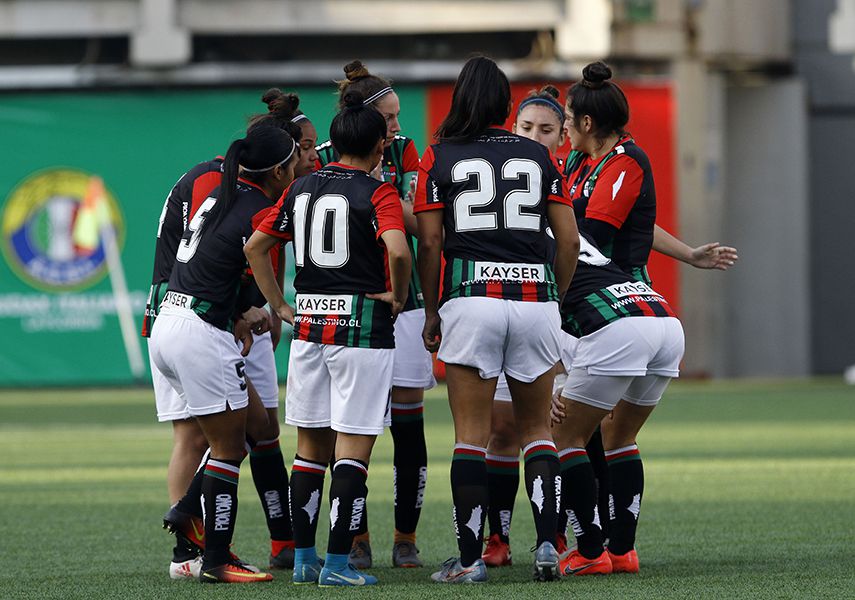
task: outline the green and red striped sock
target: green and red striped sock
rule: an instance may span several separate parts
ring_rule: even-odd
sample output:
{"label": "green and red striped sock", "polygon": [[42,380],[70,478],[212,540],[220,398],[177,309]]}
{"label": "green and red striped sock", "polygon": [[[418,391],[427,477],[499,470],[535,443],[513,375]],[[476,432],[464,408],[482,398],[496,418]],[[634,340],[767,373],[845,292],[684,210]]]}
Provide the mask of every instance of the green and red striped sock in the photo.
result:
{"label": "green and red striped sock", "polygon": [[237,493],[240,470],[240,461],[218,459],[211,457],[205,465],[202,486],[202,504],[204,512],[205,540],[205,549],[203,559],[203,568],[208,569],[225,564],[230,560],[230,546],[233,535],[238,505],[238,497]]}
{"label": "green and red striped sock", "polygon": [[597,506],[596,485],[593,469],[584,448],[570,447],[560,452],[563,513],[562,518],[566,519],[564,528],[569,520],[578,544],[579,552],[586,558],[597,558],[603,551],[603,538]]}
{"label": "green and red striped sock", "polygon": [[486,448],[460,443],[455,444],[450,472],[454,510],[453,515],[461,562],[464,567],[470,566],[481,557],[483,542],[483,528],[485,513],[488,503]]}
{"label": "green and red striped sock", "polygon": [[490,536],[497,535],[505,544],[509,543],[509,534],[516,495],[520,483],[519,462],[519,456],[506,456],[487,454],[486,459],[489,499],[488,520]]}
{"label": "green and red striped sock", "polygon": [[644,485],[643,465],[636,443],[628,446],[606,451],[605,454],[608,465],[610,485],[609,508],[609,548],[612,553],[621,555],[633,550]]}
{"label": "green and red striped sock", "polygon": [[253,481],[264,511],[266,521],[271,541],[281,543],[272,545],[272,552],[278,548],[281,549],[284,542],[289,542],[293,540],[291,521],[288,507],[289,489],[288,475],[278,438],[271,440],[256,441],[250,450],[250,463]]}
{"label": "green and red striped sock", "polygon": [[524,463],[524,473],[526,489],[530,501],[536,529],[538,546],[544,542],[550,542],[554,547],[556,543],[557,522],[561,491],[557,489],[556,482],[560,485],[559,468],[559,462],[555,445],[552,440],[541,440],[530,441],[523,449]]}
{"label": "green and red striped sock", "polygon": [[427,453],[424,429],[423,410],[423,402],[413,403],[393,403],[391,405],[391,430],[394,446],[393,466],[394,472],[394,496],[395,526],[396,534],[414,535],[419,521],[427,477]]}

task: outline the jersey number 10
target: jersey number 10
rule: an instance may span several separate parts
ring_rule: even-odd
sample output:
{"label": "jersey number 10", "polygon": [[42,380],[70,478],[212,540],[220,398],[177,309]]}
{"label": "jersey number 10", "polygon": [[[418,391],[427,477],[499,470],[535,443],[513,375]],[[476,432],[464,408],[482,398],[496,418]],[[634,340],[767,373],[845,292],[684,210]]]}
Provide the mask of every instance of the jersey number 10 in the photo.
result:
{"label": "jersey number 10", "polygon": [[346,264],[349,258],[348,225],[349,204],[345,196],[334,194],[326,194],[317,199],[313,206],[308,232],[306,227],[307,221],[308,204],[312,194],[302,193],[294,198],[294,236],[295,262],[298,267],[304,266],[307,249],[310,260],[316,265],[325,268],[339,268]]}

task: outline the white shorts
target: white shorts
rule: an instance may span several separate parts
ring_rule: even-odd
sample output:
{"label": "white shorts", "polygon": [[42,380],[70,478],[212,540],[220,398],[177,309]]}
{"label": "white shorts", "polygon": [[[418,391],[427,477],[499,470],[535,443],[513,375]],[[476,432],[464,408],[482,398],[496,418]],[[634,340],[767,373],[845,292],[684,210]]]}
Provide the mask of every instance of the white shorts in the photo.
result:
{"label": "white shorts", "polygon": [[679,320],[672,317],[626,317],[618,320],[591,334],[580,338],[562,396],[606,410],[612,410],[620,400],[644,406],[655,406],[661,398],[671,378],[679,377],[679,365],[684,352],[684,333]]}
{"label": "white shorts", "polygon": [[373,435],[381,434],[390,414],[390,398],[395,349],[356,348],[294,340],[291,345],[285,403],[286,423],[297,427],[310,428],[330,427],[335,431],[352,434]]}
{"label": "white shorts", "polygon": [[[566,373],[569,369],[572,363],[572,358],[579,340],[573,336],[562,331],[561,338],[562,345],[561,350],[561,361]],[[502,402],[511,402],[512,400],[506,378],[505,373],[500,373],[498,380],[494,400]],[[555,383],[553,392],[560,391],[563,387],[566,375],[556,375]]]}
{"label": "white shorts", "polygon": [[190,310],[171,306],[163,306],[155,322],[149,345],[152,361],[178,395],[183,405],[174,407],[175,411],[186,410],[187,414],[194,417],[224,412],[228,407],[235,411],[244,408],[249,404],[244,373],[245,363],[238,350],[233,335],[206,322]]}
{"label": "white shorts", "polygon": [[151,343],[149,338],[149,359],[153,386],[155,395],[155,399],[157,418],[159,422],[182,420],[191,418],[185,402],[174,389],[167,378],[161,373],[153,359],[151,348]]}
{"label": "white shorts", "polygon": [[520,382],[529,383],[553,367],[560,357],[561,336],[559,308],[556,302],[530,302],[481,297],[466,297],[449,300],[440,309],[442,340],[437,358],[447,363],[477,368],[482,379],[496,378],[503,371]]}
{"label": "white shorts", "polygon": [[399,314],[394,326],[395,344],[393,379],[393,387],[430,389],[436,386],[436,381],[433,375],[433,363],[431,354],[425,349],[422,337],[425,319],[424,309],[414,309]]}
{"label": "white shorts", "polygon": [[[245,358],[246,366],[245,371],[246,375],[258,393],[265,408],[272,409],[279,407],[279,388],[272,339],[270,332],[259,335],[253,334],[253,341],[249,355]],[[238,352],[242,347],[242,343],[238,343]]]}

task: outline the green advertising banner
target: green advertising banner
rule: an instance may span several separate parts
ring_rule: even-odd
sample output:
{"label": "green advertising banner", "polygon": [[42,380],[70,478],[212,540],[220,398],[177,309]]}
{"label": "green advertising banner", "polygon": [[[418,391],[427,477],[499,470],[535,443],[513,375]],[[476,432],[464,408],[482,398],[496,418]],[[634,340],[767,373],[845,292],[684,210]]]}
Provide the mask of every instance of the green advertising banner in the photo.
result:
{"label": "green advertising banner", "polygon": [[[0,386],[123,384],[149,380],[146,341],[138,335],[151,277],[153,252],[159,216],[167,193],[182,174],[197,163],[224,153],[231,140],[242,135],[247,117],[266,108],[259,99],[264,90],[230,90],[12,94],[0,95],[0,225],[2,256],[0,263]],[[420,151],[425,146],[426,94],[422,86],[395,88],[401,99],[403,132],[414,138]],[[299,89],[301,108],[313,120],[323,141],[336,107],[333,87]],[[280,377],[285,375],[287,343],[277,351]]]}

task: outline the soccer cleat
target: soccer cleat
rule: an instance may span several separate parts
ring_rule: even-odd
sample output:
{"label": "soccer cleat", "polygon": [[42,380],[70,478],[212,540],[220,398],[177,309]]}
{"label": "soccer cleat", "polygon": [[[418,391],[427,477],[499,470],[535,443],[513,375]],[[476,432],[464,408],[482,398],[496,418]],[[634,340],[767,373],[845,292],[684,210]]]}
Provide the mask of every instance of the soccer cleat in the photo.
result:
{"label": "soccer cleat", "polygon": [[554,546],[550,542],[545,541],[536,549],[533,572],[533,579],[536,581],[552,581],[558,579],[560,575],[559,564],[559,555]]}
{"label": "soccer cleat", "polygon": [[633,549],[622,555],[617,555],[609,551],[608,554],[612,564],[612,573],[639,573],[639,563],[637,553],[635,549]]}
{"label": "soccer cleat", "polygon": [[565,534],[558,533],[556,537],[556,550],[560,556],[564,556],[569,550],[567,543],[567,538]]}
{"label": "soccer cleat", "polygon": [[183,536],[189,543],[201,550],[205,549],[204,523],[202,519],[193,515],[178,510],[176,506],[172,506],[163,518],[163,528],[174,534]]}
{"label": "soccer cleat", "polygon": [[482,554],[482,559],[487,567],[493,567],[512,566],[511,552],[509,544],[502,541],[499,534],[493,534],[488,538],[485,550]]}
{"label": "soccer cleat", "polygon": [[197,579],[200,575],[202,560],[200,556],[195,557],[187,560],[177,562],[175,561],[170,562],[169,570],[168,570],[170,578],[174,580],[189,579]]}
{"label": "soccer cleat", "polygon": [[317,582],[320,587],[355,586],[360,586],[373,585],[377,583],[377,578],[360,572],[352,565],[348,565],[343,569],[335,571],[325,566],[321,569]]}
{"label": "soccer cleat", "polygon": [[318,582],[323,565],[322,561],[319,560],[314,563],[295,563],[292,578],[292,584],[301,585],[314,584]]}
{"label": "soccer cleat", "polygon": [[373,563],[371,546],[369,542],[364,540],[360,540],[354,542],[354,543],[349,554],[349,562],[356,570],[363,570],[371,568]]}
{"label": "soccer cleat", "polygon": [[425,566],[418,555],[419,551],[415,544],[411,542],[399,542],[394,545],[392,553],[392,563],[393,567],[406,568],[417,568]]}
{"label": "soccer cleat", "polygon": [[292,541],[290,546],[285,546],[275,555],[271,552],[269,559],[269,565],[270,569],[293,569],[295,564],[295,549]]}
{"label": "soccer cleat", "polygon": [[261,570],[257,567],[246,562],[239,558],[235,553],[230,551],[230,556],[232,563],[245,569],[251,572],[257,573],[261,573]]}
{"label": "soccer cleat", "polygon": [[612,573],[612,564],[608,554],[605,550],[596,558],[592,559],[586,558],[577,550],[573,550],[564,558],[560,562],[560,570],[563,575],[568,576],[572,575],[577,576],[601,574],[608,574]]}
{"label": "soccer cleat", "polygon": [[486,566],[483,559],[477,559],[473,564],[468,567],[463,567],[458,557],[451,557],[443,563],[441,570],[431,575],[431,579],[435,582],[440,583],[449,583],[453,584],[462,583],[479,583],[487,581],[487,573]]}
{"label": "soccer cleat", "polygon": [[272,574],[252,571],[241,564],[232,562],[219,566],[201,570],[199,578],[202,583],[251,583],[271,581],[273,578]]}

